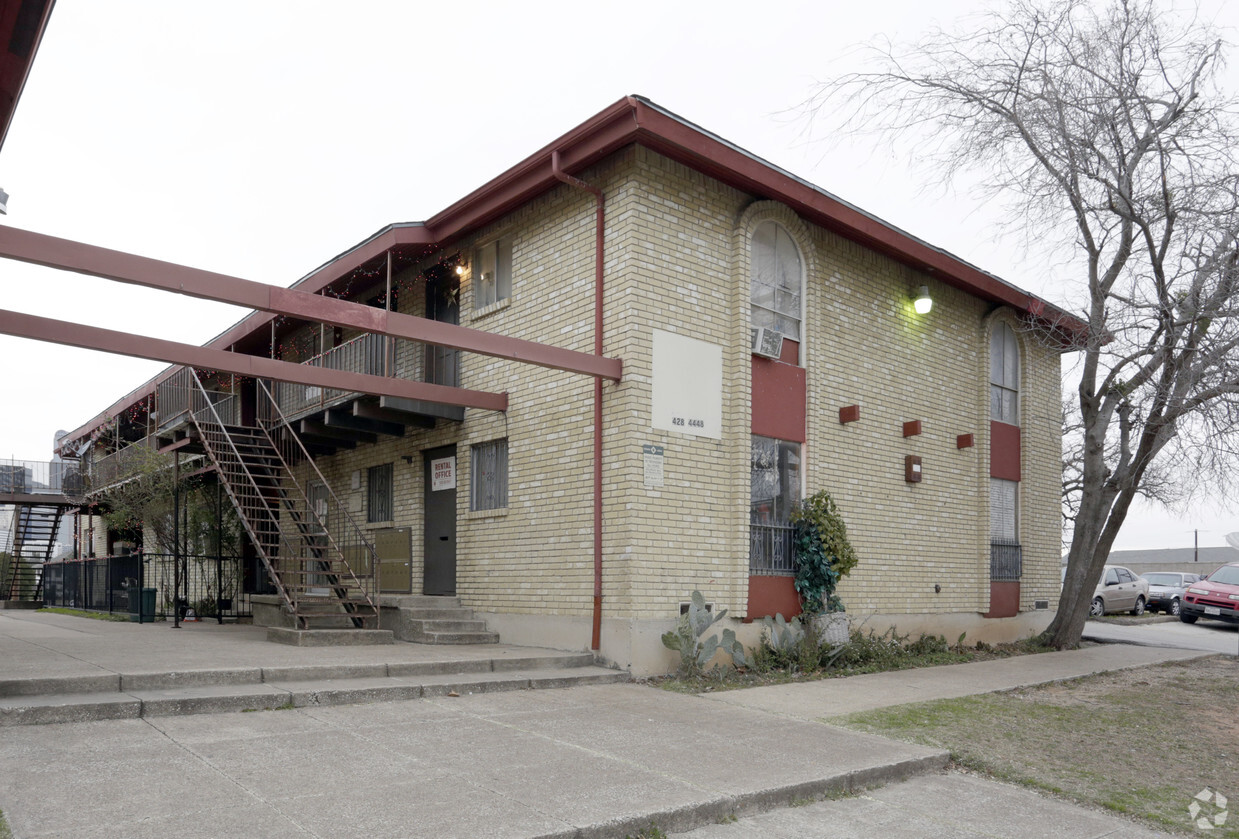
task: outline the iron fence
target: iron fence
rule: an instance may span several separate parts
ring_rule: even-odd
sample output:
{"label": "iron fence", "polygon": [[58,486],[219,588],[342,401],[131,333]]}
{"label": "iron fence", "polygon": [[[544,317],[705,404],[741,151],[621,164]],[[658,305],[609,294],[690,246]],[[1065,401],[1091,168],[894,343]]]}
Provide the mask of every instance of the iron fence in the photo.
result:
{"label": "iron fence", "polygon": [[130,615],[135,621],[172,620],[178,608],[182,619],[215,620],[219,623],[253,616],[250,597],[242,588],[242,558],[191,555],[177,558],[169,554],[139,553],[44,564],[43,599],[47,606]]}
{"label": "iron fence", "polygon": [[796,572],[794,553],[794,540],[795,526],[778,524],[750,524],[750,574],[755,575],[784,576],[794,576]]}
{"label": "iron fence", "polygon": [[1022,576],[1022,547],[1018,541],[991,539],[990,581],[1019,581]]}

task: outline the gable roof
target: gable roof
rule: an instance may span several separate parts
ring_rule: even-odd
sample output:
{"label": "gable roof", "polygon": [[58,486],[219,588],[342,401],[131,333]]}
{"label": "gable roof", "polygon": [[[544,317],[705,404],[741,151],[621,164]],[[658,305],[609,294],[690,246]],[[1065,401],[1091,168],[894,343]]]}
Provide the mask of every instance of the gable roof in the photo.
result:
{"label": "gable roof", "polygon": [[1167,549],[1135,549],[1111,551],[1106,563],[1131,567],[1136,570],[1135,566],[1173,564],[1197,562],[1211,570],[1220,565],[1228,563],[1239,562],[1239,551],[1230,547],[1210,547]]}
{"label": "gable roof", "polygon": [[[429,219],[388,225],[297,280],[292,286],[311,293],[318,293],[392,251],[398,258],[414,259],[454,243],[561,183],[552,172],[551,155],[557,153],[563,170],[573,174],[632,144],[640,144],[730,186],[761,198],[783,202],[804,219],[881,253],[992,304],[1009,306],[1040,320],[1068,348],[1087,331],[1081,320],[995,276],[882,220],[661,107],[646,98],[634,95],[624,97]],[[218,348],[252,349],[265,341],[275,315],[255,311],[205,345]],[[73,442],[151,393],[157,383],[172,373],[170,368],[122,398],[66,438]]]}

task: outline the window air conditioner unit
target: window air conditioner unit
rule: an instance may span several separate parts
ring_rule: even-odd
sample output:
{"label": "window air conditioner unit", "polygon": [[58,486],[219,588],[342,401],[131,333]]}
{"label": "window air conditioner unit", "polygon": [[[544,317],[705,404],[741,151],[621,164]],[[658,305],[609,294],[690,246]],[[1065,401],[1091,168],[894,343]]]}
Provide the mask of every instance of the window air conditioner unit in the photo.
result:
{"label": "window air conditioner unit", "polygon": [[777,360],[781,357],[784,337],[781,333],[764,327],[751,328],[751,350],[753,354]]}

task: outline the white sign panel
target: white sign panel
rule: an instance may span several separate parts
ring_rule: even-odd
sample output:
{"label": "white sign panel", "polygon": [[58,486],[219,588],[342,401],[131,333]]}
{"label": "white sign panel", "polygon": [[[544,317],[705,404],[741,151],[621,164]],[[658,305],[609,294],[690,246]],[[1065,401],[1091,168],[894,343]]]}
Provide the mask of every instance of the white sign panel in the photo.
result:
{"label": "white sign panel", "polygon": [[721,440],[722,370],[722,346],[654,329],[652,351],[652,427]]}
{"label": "white sign panel", "polygon": [[456,457],[449,457],[431,460],[431,490],[436,491],[456,489]]}
{"label": "white sign panel", "polygon": [[644,470],[644,487],[649,488],[658,488],[664,486],[664,447],[644,444],[643,448]]}

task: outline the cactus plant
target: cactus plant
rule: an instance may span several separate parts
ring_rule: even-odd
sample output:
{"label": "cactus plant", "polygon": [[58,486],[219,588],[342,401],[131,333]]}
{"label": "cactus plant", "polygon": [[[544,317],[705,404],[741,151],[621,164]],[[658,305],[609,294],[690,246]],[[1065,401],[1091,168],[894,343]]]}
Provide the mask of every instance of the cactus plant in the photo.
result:
{"label": "cactus plant", "polygon": [[731,629],[724,629],[721,638],[714,634],[706,635],[714,625],[728,614],[726,609],[714,612],[707,608],[701,591],[694,591],[686,613],[680,616],[676,631],[662,634],[662,643],[668,648],[679,652],[681,657],[680,672],[685,675],[700,675],[719,649],[728,653],[737,667],[747,666],[747,660],[742,646]]}

